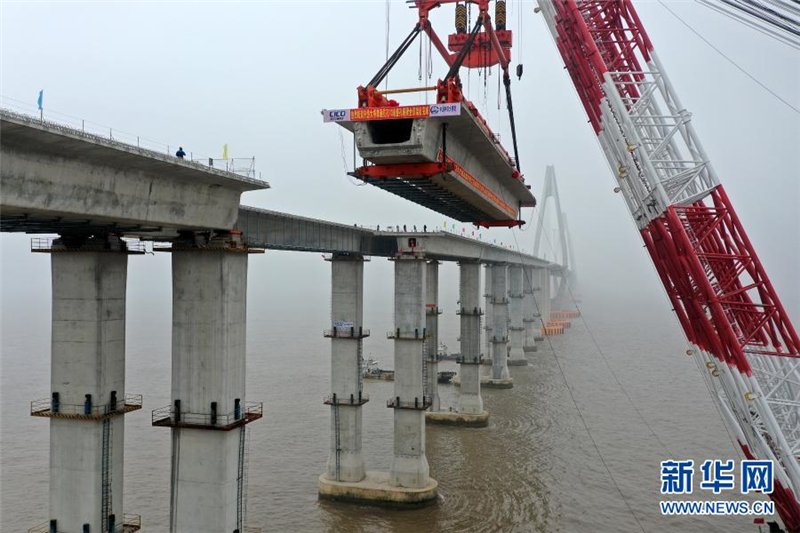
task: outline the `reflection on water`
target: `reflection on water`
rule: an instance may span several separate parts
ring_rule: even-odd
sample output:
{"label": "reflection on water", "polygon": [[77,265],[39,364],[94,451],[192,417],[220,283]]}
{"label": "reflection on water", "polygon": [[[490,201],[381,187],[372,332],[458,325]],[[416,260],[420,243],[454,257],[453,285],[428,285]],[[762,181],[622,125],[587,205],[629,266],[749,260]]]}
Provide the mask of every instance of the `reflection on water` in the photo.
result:
{"label": "reflection on water", "polygon": [[[310,311],[263,310],[251,299],[248,328],[249,372],[247,398],[265,401],[265,418],[250,426],[248,523],[278,532],[582,532],[640,530],[602,463],[570,396],[550,345],[540,343],[538,353],[529,354],[530,366],[510,368],[516,384],[512,390],[484,390],[484,400],[491,417],[488,429],[429,427],[427,446],[432,475],[440,482],[440,498],[437,506],[407,512],[317,501],[316,480],[325,467],[328,450],[329,414],[321,399],[328,392],[329,346],[320,334],[326,323],[325,309]],[[658,514],[658,463],[666,458],[711,458],[733,454],[733,449],[692,360],[680,355],[684,347],[674,323],[658,301],[610,312],[586,298],[584,313],[616,375],[658,436],[657,440],[621,390],[579,319],[564,337],[553,337],[552,345],[586,424],[625,498],[647,532],[696,531],[713,532],[752,531],[751,518],[665,519]],[[47,423],[27,416],[29,400],[49,394],[49,316],[7,316],[3,326],[2,425],[2,531],[21,531],[46,519],[48,436]],[[127,391],[145,394],[145,409],[126,417],[126,512],[142,513],[147,532],[167,532],[169,497],[169,430],[150,427],[148,410],[169,403],[169,301],[129,306]],[[369,469],[389,469],[392,442],[392,413],[381,399],[391,397],[392,383],[370,381],[365,386],[373,401],[364,406],[364,457]],[[391,368],[391,342],[377,334],[366,342],[365,352]],[[442,340],[456,347],[457,316],[442,315]],[[374,315],[368,321],[373,333],[391,329],[390,315]],[[441,384],[443,406],[454,405],[456,388]],[[441,369],[456,369],[454,363],[444,363]],[[31,323],[40,334],[30,335]]]}

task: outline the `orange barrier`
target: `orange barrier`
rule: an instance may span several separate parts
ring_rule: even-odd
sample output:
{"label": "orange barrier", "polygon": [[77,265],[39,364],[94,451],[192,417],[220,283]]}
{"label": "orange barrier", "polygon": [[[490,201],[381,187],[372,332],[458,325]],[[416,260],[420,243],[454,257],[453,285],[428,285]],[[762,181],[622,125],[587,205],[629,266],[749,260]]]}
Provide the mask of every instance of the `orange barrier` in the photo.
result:
{"label": "orange barrier", "polygon": [[580,312],[577,310],[552,310],[551,313],[551,318],[557,320],[564,319],[577,318],[580,316]]}
{"label": "orange barrier", "polygon": [[558,327],[567,328],[571,327],[571,323],[567,320],[550,320],[546,322],[546,326],[549,327]]}
{"label": "orange barrier", "polygon": [[541,327],[541,332],[542,336],[547,336],[560,335],[564,333],[564,326],[558,326],[549,325]]}

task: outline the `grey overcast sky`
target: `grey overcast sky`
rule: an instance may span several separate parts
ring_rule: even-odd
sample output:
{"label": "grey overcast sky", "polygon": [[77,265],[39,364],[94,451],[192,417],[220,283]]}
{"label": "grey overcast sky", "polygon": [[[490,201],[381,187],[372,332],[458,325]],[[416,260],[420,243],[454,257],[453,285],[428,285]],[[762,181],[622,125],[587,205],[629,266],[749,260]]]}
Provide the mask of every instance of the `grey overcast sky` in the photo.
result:
{"label": "grey overcast sky", "polygon": [[[271,190],[245,194],[243,203],[346,223],[440,225],[444,217],[370,187],[355,187],[344,173],[339,127],[321,122],[320,109],[355,105],[355,87],[366,82],[385,60],[386,2],[1,2],[0,91],[3,105],[34,110],[38,91],[43,88],[46,113],[55,120],[70,115],[204,155],[220,156],[226,142],[233,157],[254,157]],[[800,314],[800,214],[800,117],[729,64],[655,1],[635,2],[644,23],[748,231],[795,322]],[[538,193],[546,164],[555,164],[564,207],[573,233],[580,277],[586,285],[613,295],[621,283],[638,287],[647,294],[660,294],[659,285],[620,197],[612,193],[614,185],[595,138],[533,1],[510,1],[510,26],[517,31],[514,62],[524,62],[524,77],[513,85],[523,172]],[[737,63],[793,105],[800,109],[800,55],[794,50],[691,1],[669,2],[670,7]],[[27,237],[2,235],[4,308],[42,292],[47,285],[47,264],[27,253]],[[469,77],[469,94],[505,141],[509,138],[507,121],[497,107],[497,71],[485,84],[475,73]],[[326,271],[317,258],[277,252],[265,261],[270,276],[320,275]],[[418,80],[419,48],[416,43],[389,78],[390,87],[405,87],[429,82]],[[402,2],[390,3],[390,45],[393,49],[413,26],[416,14]],[[139,262],[132,285],[157,276],[167,289],[166,257]],[[445,8],[432,19],[442,36],[452,31],[452,8]],[[516,233],[522,249],[532,249],[533,231]],[[324,291],[327,282],[322,278],[295,291]],[[483,237],[511,242],[510,231],[498,229]],[[443,62],[433,61],[434,80],[444,73]],[[351,165],[350,137],[344,135],[347,166]],[[388,272],[387,265],[369,267]]]}

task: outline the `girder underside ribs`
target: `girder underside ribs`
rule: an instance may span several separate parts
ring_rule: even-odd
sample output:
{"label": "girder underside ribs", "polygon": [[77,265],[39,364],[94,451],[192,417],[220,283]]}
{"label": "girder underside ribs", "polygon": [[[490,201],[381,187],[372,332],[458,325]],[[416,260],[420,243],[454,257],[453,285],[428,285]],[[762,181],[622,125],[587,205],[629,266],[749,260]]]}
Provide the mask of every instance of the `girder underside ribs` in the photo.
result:
{"label": "girder underside ribs", "polygon": [[416,177],[411,179],[393,178],[376,178],[355,176],[363,181],[428,208],[460,222],[469,222],[492,221],[496,219],[477,209],[471,204],[442,188],[426,177]]}

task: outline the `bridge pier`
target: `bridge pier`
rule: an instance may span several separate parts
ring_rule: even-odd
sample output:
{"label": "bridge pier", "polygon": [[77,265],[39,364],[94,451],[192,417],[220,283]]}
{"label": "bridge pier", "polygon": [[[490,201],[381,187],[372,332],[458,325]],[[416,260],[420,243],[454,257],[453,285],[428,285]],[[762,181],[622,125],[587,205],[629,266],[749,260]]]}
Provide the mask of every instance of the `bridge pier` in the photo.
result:
{"label": "bridge pier", "polygon": [[390,483],[393,487],[416,489],[430,488],[428,498],[435,498],[437,481],[430,479],[425,447],[425,410],[430,406],[430,398],[426,398],[423,393],[422,367],[423,361],[423,343],[425,338],[426,264],[423,258],[411,255],[402,255],[395,258],[395,288],[394,303],[395,329],[393,333],[395,378],[394,385],[394,398],[388,403],[394,410],[394,456],[390,470]]}
{"label": "bridge pier", "polygon": [[369,399],[362,391],[362,342],[369,332],[363,328],[363,281],[364,259],[359,255],[334,254],[331,260],[332,271],[331,330],[325,331],[325,336],[331,338],[331,395],[325,399],[325,403],[331,406],[331,451],[327,464],[326,479],[337,481],[356,482],[363,480],[366,474],[362,453],[362,407]]}
{"label": "bridge pier", "polygon": [[523,336],[523,351],[528,353],[537,351],[536,343],[537,331],[539,325],[534,298],[535,277],[539,275],[537,271],[534,267],[524,267],[523,294],[523,325],[524,329]]}
{"label": "bridge pier", "polygon": [[482,311],[480,307],[480,264],[476,262],[463,262],[459,264],[460,274],[460,308],[458,312],[460,316],[460,355],[458,359],[459,369],[459,385],[460,391],[455,410],[427,414],[427,421],[431,423],[472,427],[484,427],[488,425],[489,413],[484,410],[480,389],[481,384],[480,373],[481,351],[480,332]]}
{"label": "bridge pier", "polygon": [[428,412],[437,412],[441,410],[440,398],[438,390],[438,348],[439,344],[438,325],[438,319],[441,312],[438,306],[439,262],[434,260],[427,263],[426,278],[426,330],[427,338],[425,342],[426,359],[425,363],[427,367],[425,374],[424,395],[431,398],[431,406]]}
{"label": "bridge pier", "polygon": [[492,264],[488,263],[484,265],[485,274],[484,279],[484,308],[485,310],[483,332],[484,331],[483,355],[482,364],[491,366],[492,362],[492,346],[491,339],[492,335],[493,317],[492,292],[492,277],[491,273],[492,269]]}
{"label": "bridge pier", "polygon": [[172,403],[153,412],[153,426],[172,427],[171,498],[170,532],[190,531],[204,533],[244,530],[246,503],[247,438],[246,424],[262,417],[262,404],[246,402],[246,305],[248,252],[252,252],[233,235],[224,234],[218,237],[193,236],[175,243],[172,248],[173,316],[172,341]]}
{"label": "bridge pier", "polygon": [[424,395],[423,369],[427,363],[424,350],[426,335],[426,295],[427,291],[426,274],[429,267],[424,258],[417,255],[401,255],[394,258],[395,282],[394,306],[395,326],[389,337],[394,341],[394,397],[387,402],[388,407],[393,408],[394,422],[394,455],[389,472],[367,471],[361,481],[335,481],[325,474],[319,477],[319,494],[321,498],[366,504],[392,506],[418,506],[434,502],[437,496],[438,483],[429,476],[429,467],[425,451],[425,411],[431,404],[430,397]]}
{"label": "bridge pier", "polygon": [[492,358],[492,370],[491,375],[483,379],[482,384],[488,388],[513,388],[513,380],[510,376],[508,368],[508,306],[509,300],[507,296],[507,273],[508,269],[505,264],[495,264],[491,269],[491,291],[492,315],[493,319],[491,340]]}
{"label": "bridge pier", "polygon": [[551,291],[552,281],[550,272],[548,268],[539,269],[540,277],[540,281],[539,290],[535,296],[538,296],[537,300],[539,311],[541,315],[541,320],[546,324],[551,319],[552,299]]}
{"label": "bridge pier", "polygon": [[524,291],[523,287],[524,279],[523,265],[516,264],[508,266],[509,286],[508,295],[509,303],[508,307],[509,317],[509,355],[507,363],[510,366],[525,366],[528,364],[523,347],[523,339],[525,329],[523,319],[523,307]]}
{"label": "bridge pier", "polygon": [[62,236],[49,247],[33,249],[40,252],[51,252],[52,298],[51,397],[32,403],[31,415],[50,418],[50,458],[49,523],[46,527],[53,531],[106,531],[110,528],[130,526],[126,531],[139,531],[138,520],[123,515],[124,414],[141,408],[141,396],[125,396],[125,324],[128,251],[126,244],[117,237],[95,237],[77,240]]}

